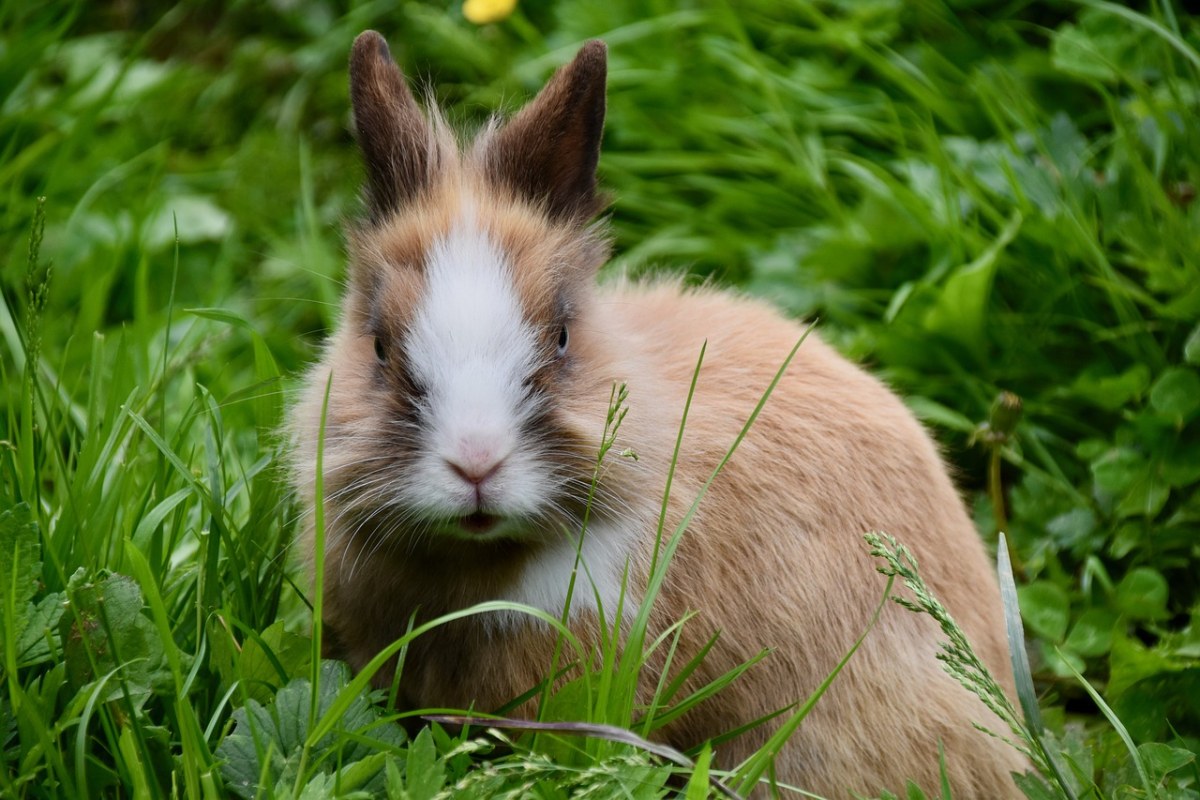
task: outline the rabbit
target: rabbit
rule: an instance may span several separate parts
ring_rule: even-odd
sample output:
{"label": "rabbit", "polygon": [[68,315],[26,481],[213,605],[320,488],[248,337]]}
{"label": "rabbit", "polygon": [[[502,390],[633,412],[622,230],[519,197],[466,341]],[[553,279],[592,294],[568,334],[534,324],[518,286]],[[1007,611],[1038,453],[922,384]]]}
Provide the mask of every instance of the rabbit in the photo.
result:
{"label": "rabbit", "polygon": [[[666,510],[666,531],[677,525],[805,329],[763,301],[675,278],[595,280],[611,252],[596,175],[606,107],[607,46],[589,40],[509,122],[494,119],[462,146],[432,102],[423,113],[381,35],[367,30],[354,41],[349,65],[355,135],[366,165],[365,218],[348,229],[349,275],[339,322],[291,411],[291,477],[307,515],[300,546],[312,562],[317,458],[324,417],[323,472],[324,524],[323,627],[326,652],[359,669],[413,625],[488,600],[508,600],[562,615],[579,544],[584,562],[568,616],[572,629],[591,642],[601,622],[625,626],[646,585],[676,439],[701,348],[706,342]],[[892,533],[918,556],[924,578],[966,631],[985,664],[1012,691],[998,589],[980,540],[931,437],[889,388],[812,335],[803,344],[736,453],[714,482],[683,535],[650,619],[655,633],[687,615],[673,664],[684,664],[718,632],[717,641],[687,685],[701,686],[770,647],[771,653],[731,685],[657,733],[668,744],[689,748],[808,697],[867,627],[885,586],[861,537],[876,528]],[[873,631],[775,760],[776,779],[830,797],[939,785],[939,742],[955,797],[1019,797],[1010,774],[1027,766],[1019,751],[972,726],[1001,731],[1003,723],[941,668],[936,622],[888,604]],[[547,678],[556,635],[550,624],[512,610],[457,619],[417,638],[407,649],[397,695],[402,706],[498,709]],[[627,412],[602,466],[581,544],[580,533],[614,385],[624,383]],[[778,719],[717,746],[717,763],[731,768],[764,744]],[[646,674],[640,695],[647,699],[659,676]],[[373,676],[380,687],[393,681],[386,668]]]}

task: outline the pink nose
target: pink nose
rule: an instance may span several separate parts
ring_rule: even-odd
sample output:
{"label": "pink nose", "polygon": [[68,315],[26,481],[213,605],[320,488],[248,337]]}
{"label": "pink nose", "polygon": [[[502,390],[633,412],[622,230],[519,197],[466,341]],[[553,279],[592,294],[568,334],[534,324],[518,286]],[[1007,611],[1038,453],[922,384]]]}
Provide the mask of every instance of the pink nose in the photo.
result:
{"label": "pink nose", "polygon": [[452,458],[447,458],[446,462],[455,473],[466,482],[474,486],[478,486],[498,471],[503,463],[503,457],[497,457],[490,454],[482,454],[476,453],[469,456],[460,455]]}

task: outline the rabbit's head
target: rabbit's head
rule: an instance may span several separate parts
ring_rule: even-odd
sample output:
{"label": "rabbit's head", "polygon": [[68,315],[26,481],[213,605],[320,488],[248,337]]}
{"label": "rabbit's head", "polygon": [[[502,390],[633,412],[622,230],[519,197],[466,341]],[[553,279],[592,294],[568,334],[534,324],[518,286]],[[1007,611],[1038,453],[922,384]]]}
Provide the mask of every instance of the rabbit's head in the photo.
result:
{"label": "rabbit's head", "polygon": [[591,299],[595,272],[609,254],[603,227],[590,221],[604,207],[595,178],[605,107],[606,48],[592,40],[509,122],[492,121],[468,146],[460,146],[435,108],[422,112],[380,34],[366,31],[355,42],[351,59],[351,90],[356,134],[366,165],[366,219],[349,231],[351,269],[340,328],[314,375],[301,414],[300,483],[310,485],[319,410],[326,407],[325,496],[343,531],[384,529],[417,545],[450,537],[480,541],[548,536],[579,516],[587,496],[612,378]]}

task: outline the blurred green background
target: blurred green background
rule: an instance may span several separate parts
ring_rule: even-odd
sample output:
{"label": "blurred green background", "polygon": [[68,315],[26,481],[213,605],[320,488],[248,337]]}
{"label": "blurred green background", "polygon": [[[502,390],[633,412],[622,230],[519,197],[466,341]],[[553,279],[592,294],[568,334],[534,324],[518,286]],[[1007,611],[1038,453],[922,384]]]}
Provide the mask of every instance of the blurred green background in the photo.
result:
{"label": "blurred green background", "polygon": [[[615,271],[683,270],[771,298],[795,315],[819,318],[821,335],[892,382],[943,443],[986,539],[1008,530],[1046,716],[1079,767],[1079,785],[1113,793],[1132,772],[1128,755],[1070,671],[1080,669],[1115,709],[1135,741],[1177,748],[1158,785],[1197,797],[1200,737],[1200,222],[1200,23],[1179,3],[844,0],[662,3],[625,0],[524,0],[498,23],[474,25],[457,4],[401,2],[18,2],[0,1],[0,232],[4,402],[0,504],[30,503],[47,554],[36,597],[63,590],[71,573],[128,572],[119,548],[172,493],[164,448],[137,425],[106,454],[126,465],[120,478],[83,474],[88,444],[132,402],[198,479],[226,469],[262,486],[274,477],[279,393],[313,356],[334,320],[345,265],[340,225],[357,214],[361,170],[349,131],[346,62],[351,39],[365,27],[382,31],[406,74],[428,88],[466,130],[496,109],[517,109],[587,37],[609,43],[609,109],[600,176],[614,195]],[[199,500],[180,498],[152,522],[175,533],[146,535],[169,611],[211,600],[256,630],[301,612],[280,564],[292,521],[277,493],[259,501],[229,494],[238,526],[219,553],[208,549]],[[267,542],[223,588],[194,587],[206,552],[215,564],[241,548],[239,535]],[[204,622],[172,634],[212,673]],[[11,779],[25,753],[14,728],[0,730]],[[1018,397],[1023,411],[1014,426],[992,416],[1002,391]],[[28,258],[38,197],[46,197],[39,259]],[[48,668],[45,658],[5,673],[26,687]],[[41,356],[35,409],[24,364],[31,348]],[[209,402],[221,424],[190,426]]]}

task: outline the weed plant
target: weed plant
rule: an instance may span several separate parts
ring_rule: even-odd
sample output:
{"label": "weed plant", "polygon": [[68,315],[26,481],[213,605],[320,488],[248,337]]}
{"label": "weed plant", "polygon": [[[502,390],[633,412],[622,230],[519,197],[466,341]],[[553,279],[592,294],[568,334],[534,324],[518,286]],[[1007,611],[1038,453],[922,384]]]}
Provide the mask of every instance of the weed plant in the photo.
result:
{"label": "weed plant", "polygon": [[[690,754],[687,769],[628,743],[551,731],[433,725],[407,739],[397,717],[338,666],[315,659],[309,591],[288,551],[297,514],[281,482],[278,432],[288,386],[331,325],[344,262],[339,223],[354,212],[361,173],[348,130],[345,65],[350,40],[368,26],[385,32],[406,72],[432,84],[458,124],[475,126],[492,107],[516,107],[587,37],[610,44],[610,105],[601,177],[614,190],[615,272],[678,269],[770,297],[798,316],[821,317],[823,335],[896,385],[942,440],[989,543],[1006,530],[1016,580],[1009,611],[1023,614],[1032,656],[1012,737],[1039,757],[1044,775],[1020,783],[1028,797],[1200,797],[1200,371],[1200,25],[1181,2],[820,0],[813,2],[524,1],[502,22],[477,27],[455,5],[408,2],[143,3],[0,0],[0,797],[448,796],[704,796],[712,790],[708,750]],[[685,697],[636,717],[627,700],[639,652],[601,665],[560,717],[646,734]],[[920,581],[900,547],[876,540],[876,554],[900,582]],[[766,755],[723,781],[740,790],[768,774]],[[947,620],[950,666],[970,663]],[[939,615],[910,585],[921,612]],[[579,659],[564,638],[563,666]]]}

